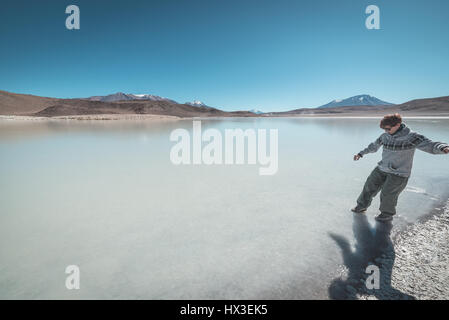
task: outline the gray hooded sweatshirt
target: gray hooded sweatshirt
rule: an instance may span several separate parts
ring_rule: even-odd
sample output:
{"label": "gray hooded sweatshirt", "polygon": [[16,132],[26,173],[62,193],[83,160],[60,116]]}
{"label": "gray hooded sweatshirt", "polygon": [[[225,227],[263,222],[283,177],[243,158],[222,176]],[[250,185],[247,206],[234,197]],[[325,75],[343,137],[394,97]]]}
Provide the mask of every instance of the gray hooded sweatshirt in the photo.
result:
{"label": "gray hooded sweatshirt", "polygon": [[405,177],[410,177],[413,161],[414,153],[416,148],[423,151],[433,154],[444,154],[443,149],[449,146],[448,144],[432,141],[422,135],[412,131],[403,123],[394,134],[384,133],[375,141],[372,143],[365,149],[359,152],[359,155],[364,156],[365,154],[377,152],[380,147],[383,146],[382,160],[378,164],[378,168],[382,171]]}

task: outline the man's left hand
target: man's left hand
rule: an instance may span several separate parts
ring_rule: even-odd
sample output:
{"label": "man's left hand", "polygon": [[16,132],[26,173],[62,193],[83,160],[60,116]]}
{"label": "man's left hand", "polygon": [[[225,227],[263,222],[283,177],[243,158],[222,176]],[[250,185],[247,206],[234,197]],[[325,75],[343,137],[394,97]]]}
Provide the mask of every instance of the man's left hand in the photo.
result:
{"label": "man's left hand", "polygon": [[443,152],[447,154],[449,153],[449,147],[447,147],[443,149]]}

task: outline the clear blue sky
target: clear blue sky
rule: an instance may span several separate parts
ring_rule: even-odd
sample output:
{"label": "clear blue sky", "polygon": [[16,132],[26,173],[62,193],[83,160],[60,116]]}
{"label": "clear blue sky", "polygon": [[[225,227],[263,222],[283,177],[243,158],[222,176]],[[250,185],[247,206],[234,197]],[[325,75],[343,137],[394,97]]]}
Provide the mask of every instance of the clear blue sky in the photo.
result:
{"label": "clear blue sky", "polygon": [[[117,92],[155,94],[183,102],[199,99],[209,105],[228,110],[259,108],[264,111],[272,111],[319,106],[332,100],[365,93],[393,103],[401,103],[411,99],[449,95],[449,0],[312,0],[308,1],[290,0],[157,0],[138,1],[86,0],[31,1],[11,0],[2,2],[0,9],[0,89],[14,92],[64,98],[104,95]],[[65,7],[71,4],[78,5],[81,12],[81,30],[67,30],[65,26]],[[370,3],[380,7],[381,30],[366,30],[365,25],[365,9]]]}

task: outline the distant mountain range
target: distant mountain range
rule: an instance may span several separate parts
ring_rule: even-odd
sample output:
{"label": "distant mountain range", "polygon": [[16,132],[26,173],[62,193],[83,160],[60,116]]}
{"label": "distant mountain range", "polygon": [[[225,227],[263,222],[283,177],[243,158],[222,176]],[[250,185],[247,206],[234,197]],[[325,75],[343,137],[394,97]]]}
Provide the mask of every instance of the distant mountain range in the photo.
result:
{"label": "distant mountain range", "polygon": [[[102,96],[92,96],[88,98],[85,98],[85,100],[96,101],[108,102],[131,101],[141,100],[156,101],[165,101],[178,104],[179,103],[174,100],[150,94],[127,94],[120,92],[116,92],[118,93]],[[197,99],[192,102],[186,102],[183,104],[197,107],[210,107]]]}
{"label": "distant mountain range", "polygon": [[264,116],[282,116],[286,117],[295,116],[347,116],[351,117],[356,116],[374,116],[379,117],[388,113],[395,113],[397,112],[404,116],[449,116],[449,96],[443,96],[445,97],[429,98],[412,100],[401,104],[375,105],[364,105],[342,106],[319,108],[303,108],[282,112],[274,112],[262,114]]}
{"label": "distant mountain range", "polygon": [[[389,105],[393,105],[393,104],[379,99],[373,96],[365,94],[361,95],[358,95],[344,99],[337,99],[317,108],[331,108],[347,106],[370,106]],[[127,101],[145,100],[152,101],[165,101],[173,103],[178,103],[171,99],[166,98],[155,95],[149,94],[127,94],[120,92],[116,92],[118,93],[102,96],[94,96],[84,99],[94,101],[110,102]],[[186,102],[183,104],[197,107],[210,107],[203,102],[198,100],[194,100],[193,102]],[[251,109],[250,112],[257,114],[263,114],[261,110]]]}
{"label": "distant mountain range", "polygon": [[155,101],[166,101],[174,103],[178,103],[176,101],[166,98],[155,95],[147,94],[126,94],[121,92],[117,92],[117,93],[104,96],[94,96],[87,98],[85,98],[86,100],[95,101],[111,102],[124,101],[144,100]]}
{"label": "distant mountain range", "polygon": [[[413,100],[400,104],[392,104],[367,95],[361,95],[339,101],[337,100],[318,108],[304,108],[281,112],[262,112],[258,110],[226,112],[206,105],[197,100],[183,104],[179,104],[173,100],[153,95],[145,94],[140,95],[119,93],[109,95],[78,99],[62,99],[14,93],[0,90],[0,115],[18,115],[52,117],[56,116],[126,114],[141,114],[164,115],[182,117],[277,117],[312,116],[380,116],[387,113],[398,112],[405,116],[449,116],[449,96]],[[352,105],[341,105],[341,103],[352,103]]]}
{"label": "distant mountain range", "polygon": [[164,115],[180,117],[253,117],[257,115],[247,111],[241,111],[227,112],[215,108],[202,105],[200,106],[194,106],[186,104],[179,104],[173,100],[151,95],[140,95],[119,93],[111,95],[77,99],[63,99],[42,97],[24,94],[18,94],[0,90],[0,115],[16,115],[31,116],[52,117],[59,116],[90,115],[118,115],[139,114]]}
{"label": "distant mountain range", "polygon": [[326,104],[319,107],[317,108],[331,108],[347,106],[370,106],[389,105],[393,105],[392,103],[386,102],[379,99],[375,97],[365,94],[361,95],[357,95],[349,98],[338,100],[334,100]]}

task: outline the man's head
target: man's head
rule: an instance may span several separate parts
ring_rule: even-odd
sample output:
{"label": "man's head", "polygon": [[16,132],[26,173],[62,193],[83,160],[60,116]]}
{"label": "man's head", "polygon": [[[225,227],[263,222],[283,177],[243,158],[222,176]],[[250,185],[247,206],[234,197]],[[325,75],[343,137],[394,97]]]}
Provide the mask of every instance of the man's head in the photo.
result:
{"label": "man's head", "polygon": [[397,113],[393,114],[391,114],[384,116],[380,123],[380,128],[384,129],[385,131],[391,135],[393,135],[399,128],[402,122],[402,117]]}

